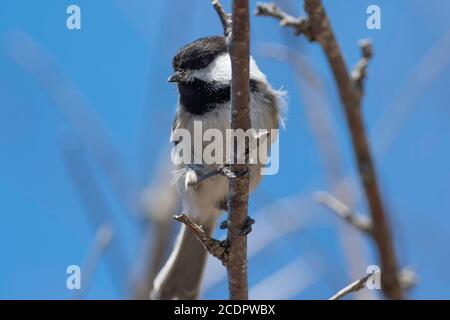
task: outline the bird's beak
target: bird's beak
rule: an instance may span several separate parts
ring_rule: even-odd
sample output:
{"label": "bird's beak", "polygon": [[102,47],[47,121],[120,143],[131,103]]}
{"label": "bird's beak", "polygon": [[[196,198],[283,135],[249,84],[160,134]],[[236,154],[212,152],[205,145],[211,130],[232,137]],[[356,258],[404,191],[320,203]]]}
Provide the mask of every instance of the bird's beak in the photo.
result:
{"label": "bird's beak", "polygon": [[167,81],[170,82],[187,82],[189,79],[189,77],[185,70],[177,70],[169,77]]}

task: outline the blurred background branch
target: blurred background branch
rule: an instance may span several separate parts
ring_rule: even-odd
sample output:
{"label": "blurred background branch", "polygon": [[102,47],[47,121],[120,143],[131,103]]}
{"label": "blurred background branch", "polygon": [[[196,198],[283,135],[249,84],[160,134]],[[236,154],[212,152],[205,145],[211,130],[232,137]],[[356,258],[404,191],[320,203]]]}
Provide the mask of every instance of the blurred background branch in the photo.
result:
{"label": "blurred background branch", "polygon": [[[389,225],[383,205],[372,158],[361,113],[362,80],[365,76],[365,72],[359,72],[356,84],[349,74],[324,8],[320,0],[305,0],[305,10],[308,16],[306,37],[319,43],[325,54],[337,85],[346,116],[349,130],[351,135],[353,146],[362,185],[363,185],[372,218],[374,239],[377,245],[382,269],[382,288],[387,297],[393,299],[402,299],[402,294],[397,274],[398,265]],[[363,62],[357,66],[361,71],[366,69],[367,61],[372,55],[372,50],[368,47],[367,42],[362,46]],[[270,5],[259,4],[259,13]]]}

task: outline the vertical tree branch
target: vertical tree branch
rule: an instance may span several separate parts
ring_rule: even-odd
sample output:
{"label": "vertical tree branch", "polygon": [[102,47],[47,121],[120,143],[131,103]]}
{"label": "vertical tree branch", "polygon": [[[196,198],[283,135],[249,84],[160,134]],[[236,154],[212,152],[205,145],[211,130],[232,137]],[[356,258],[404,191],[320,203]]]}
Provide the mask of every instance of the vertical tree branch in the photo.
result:
{"label": "vertical tree branch", "polygon": [[[335,79],[346,117],[351,137],[354,152],[360,177],[371,214],[373,225],[373,235],[377,248],[382,271],[382,288],[386,296],[391,299],[402,299],[402,293],[398,275],[398,264],[393,244],[390,228],[383,205],[379,189],[374,165],[365,130],[361,109],[362,87],[361,82],[366,73],[360,72],[361,77],[353,80],[349,73],[321,0],[305,0],[304,5],[308,18],[307,25],[304,20],[296,19],[302,21],[304,27],[308,27],[305,34],[310,40],[317,41],[323,49]],[[279,20],[281,16],[286,20],[286,15],[274,14],[273,6],[270,10],[263,10],[269,5],[259,4],[257,14],[264,11],[264,15],[271,16]],[[370,54],[364,54],[364,58],[368,59],[372,53],[370,49]],[[362,67],[360,71],[365,71],[367,63]],[[366,49],[363,53],[369,53]]]}
{"label": "vertical tree branch", "polygon": [[[229,262],[227,266],[230,295],[230,299],[248,299],[247,262],[247,237],[240,234],[240,230],[247,220],[249,184],[247,154],[245,164],[237,164],[237,148],[235,139],[234,144],[235,151],[234,154],[235,159],[234,163],[231,167],[234,177],[230,178],[229,185],[228,205],[229,219],[228,235],[229,251]],[[232,68],[231,103],[231,129],[236,130],[241,129],[245,131],[251,127],[250,117],[249,76],[249,34],[250,30],[249,21],[249,5],[248,0],[233,0],[232,23],[232,30],[229,46]],[[245,141],[247,150],[249,145]]]}
{"label": "vertical tree branch", "polygon": [[[202,244],[208,252],[219,259],[227,267],[230,300],[248,300],[247,260],[247,236],[242,234],[242,227],[247,223],[248,215],[249,182],[248,167],[248,141],[244,138],[245,148],[244,156],[237,151],[242,149],[237,146],[238,139],[235,134],[233,144],[234,151],[230,167],[231,171],[229,175],[229,192],[227,201],[228,215],[228,228],[227,240],[219,241],[212,238],[205,233],[202,227],[195,224],[185,215],[176,216],[175,219],[185,224]],[[228,47],[230,55],[232,69],[231,98],[231,119],[230,128],[234,130],[241,130],[246,131],[251,128],[250,113],[250,77],[249,72],[250,60],[249,37],[250,30],[249,21],[249,5],[248,0],[234,0],[232,15],[227,14],[218,0],[212,0],[212,4],[218,14],[223,26],[224,34],[227,38]]]}
{"label": "vertical tree branch", "polygon": [[[267,44],[260,49],[264,56],[289,64],[295,72],[297,82],[301,97],[304,102],[305,112],[318,148],[325,172],[325,176],[332,190],[342,199],[345,206],[350,209],[339,213],[351,212],[355,196],[355,192],[344,175],[343,158],[342,153],[339,149],[338,135],[329,107],[329,98],[322,79],[312,67],[309,58],[290,48],[291,39],[285,45]],[[367,266],[365,245],[360,240],[360,234],[350,225],[338,222],[337,229],[346,258],[348,268],[347,272],[351,279],[359,277],[361,271]],[[365,300],[375,298],[374,292],[368,290],[356,292],[355,298]],[[360,218],[365,218],[358,215],[357,222],[363,222]]]}
{"label": "vertical tree branch", "polygon": [[367,139],[361,111],[361,97],[358,93],[350,76],[323,6],[320,0],[305,0],[305,10],[309,17],[310,27],[315,39],[323,49],[333,73],[344,108],[359,172],[370,210],[373,223],[373,234],[378,250],[382,272],[382,284],[383,290],[387,297],[393,299],[402,299],[402,294],[398,274],[398,264],[394,248],[389,224],[387,220],[378,185],[376,173]]}

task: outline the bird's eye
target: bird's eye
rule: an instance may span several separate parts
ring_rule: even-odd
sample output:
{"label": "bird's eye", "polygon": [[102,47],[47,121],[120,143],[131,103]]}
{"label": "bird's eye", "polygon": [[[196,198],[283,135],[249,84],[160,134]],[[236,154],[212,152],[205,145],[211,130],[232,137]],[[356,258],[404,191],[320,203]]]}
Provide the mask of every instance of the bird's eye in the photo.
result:
{"label": "bird's eye", "polygon": [[204,56],[206,57],[202,57],[199,62],[199,63],[202,69],[203,68],[208,66],[210,62],[210,57],[208,56]]}

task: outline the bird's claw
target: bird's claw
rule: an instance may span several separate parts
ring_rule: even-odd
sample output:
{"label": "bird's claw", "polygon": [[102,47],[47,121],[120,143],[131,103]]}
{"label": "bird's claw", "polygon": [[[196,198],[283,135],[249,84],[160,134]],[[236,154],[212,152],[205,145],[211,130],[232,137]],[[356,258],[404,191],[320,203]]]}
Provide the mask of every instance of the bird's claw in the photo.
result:
{"label": "bird's claw", "polygon": [[223,230],[227,229],[228,227],[228,220],[225,220],[221,222],[219,226],[220,229]]}
{"label": "bird's claw", "polygon": [[241,236],[245,236],[249,234],[252,230],[252,226],[255,222],[256,221],[252,218],[248,216],[245,223],[244,224],[241,228],[239,233]]}
{"label": "bird's claw", "polygon": [[[239,235],[244,236],[248,235],[252,230],[252,226],[255,222],[256,221],[252,218],[248,216],[245,223],[243,225],[240,229],[239,234]],[[219,228],[223,230],[228,228],[228,220],[225,220],[220,223]]]}
{"label": "bird's claw", "polygon": [[236,178],[248,175],[248,170],[236,173],[232,171],[230,166],[228,165],[221,168],[220,173],[220,174],[229,178]]}

